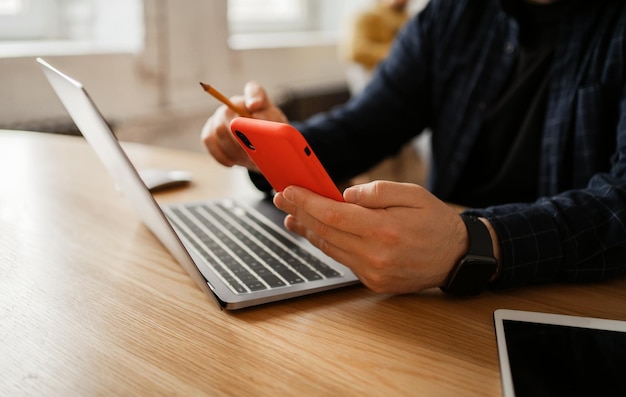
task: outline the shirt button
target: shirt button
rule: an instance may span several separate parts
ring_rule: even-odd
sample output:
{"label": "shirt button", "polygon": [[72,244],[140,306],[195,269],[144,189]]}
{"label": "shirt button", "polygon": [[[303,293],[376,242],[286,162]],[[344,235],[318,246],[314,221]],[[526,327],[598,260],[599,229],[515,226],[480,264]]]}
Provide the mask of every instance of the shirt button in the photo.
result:
{"label": "shirt button", "polygon": [[516,48],[516,47],[514,43],[509,41],[505,43],[504,50],[505,54],[509,55],[513,54]]}

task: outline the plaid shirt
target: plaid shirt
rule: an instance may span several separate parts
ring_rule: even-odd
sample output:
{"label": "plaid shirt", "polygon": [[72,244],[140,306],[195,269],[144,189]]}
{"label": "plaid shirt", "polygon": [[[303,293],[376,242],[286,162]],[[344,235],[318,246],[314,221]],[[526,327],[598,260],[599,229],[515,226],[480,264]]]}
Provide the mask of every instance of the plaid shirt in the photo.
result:
{"label": "plaid shirt", "polygon": [[[594,2],[577,1],[563,19],[556,45],[540,151],[539,197],[533,203],[514,203],[466,211],[489,219],[499,236],[503,271],[494,288],[559,280],[596,281],[622,274],[626,271],[626,2],[606,0]],[[466,162],[481,129],[485,110],[497,100],[514,66],[519,47],[517,22],[503,10],[499,0],[432,0],[425,10],[410,21],[399,36],[389,57],[378,69],[374,79],[363,94],[341,107],[297,125],[335,180],[345,180],[365,170],[386,156],[394,154],[401,146],[425,128],[432,129],[432,165],[428,188],[444,202],[459,179],[462,169],[472,166]]]}

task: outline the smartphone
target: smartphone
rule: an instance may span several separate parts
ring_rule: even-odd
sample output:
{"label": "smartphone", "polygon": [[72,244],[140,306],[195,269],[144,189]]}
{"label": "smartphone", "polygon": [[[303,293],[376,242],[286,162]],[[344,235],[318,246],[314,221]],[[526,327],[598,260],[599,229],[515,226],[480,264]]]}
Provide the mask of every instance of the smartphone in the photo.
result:
{"label": "smartphone", "polygon": [[237,117],[230,122],[230,129],[237,140],[271,185],[275,191],[280,192],[289,185],[301,186],[326,197],[339,201],[344,201],[342,195],[306,141],[303,135],[294,127],[289,124],[243,117]]}

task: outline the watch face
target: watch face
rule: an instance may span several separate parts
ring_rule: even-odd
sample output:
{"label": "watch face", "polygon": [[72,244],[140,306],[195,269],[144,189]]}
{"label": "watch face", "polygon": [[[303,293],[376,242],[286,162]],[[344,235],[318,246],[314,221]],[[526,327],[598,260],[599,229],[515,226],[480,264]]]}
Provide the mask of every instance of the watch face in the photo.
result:
{"label": "watch face", "polygon": [[483,291],[494,274],[497,270],[497,262],[493,255],[493,249],[492,240],[487,226],[478,218],[474,216],[465,214],[460,214],[461,218],[465,224],[468,232],[470,246],[467,254],[453,269],[445,285],[442,289],[446,292],[456,295],[475,295]]}
{"label": "watch face", "polygon": [[452,294],[462,296],[471,295],[475,295],[483,291],[486,287],[489,281],[497,269],[497,262],[494,258],[474,256],[467,256],[456,268],[446,286],[445,291]]}

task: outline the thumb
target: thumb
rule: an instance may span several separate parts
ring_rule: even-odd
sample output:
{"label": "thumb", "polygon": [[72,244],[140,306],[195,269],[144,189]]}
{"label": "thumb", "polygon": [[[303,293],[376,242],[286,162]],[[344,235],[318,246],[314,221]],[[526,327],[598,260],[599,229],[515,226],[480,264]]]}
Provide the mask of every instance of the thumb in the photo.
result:
{"label": "thumb", "polygon": [[347,188],[344,192],[344,200],[348,203],[359,205],[368,208],[410,207],[418,208],[423,206],[419,204],[424,202],[424,194],[428,194],[427,190],[417,184],[400,183],[388,181],[375,181],[366,184],[358,185]]}
{"label": "thumb", "polygon": [[269,102],[267,94],[265,90],[259,83],[255,81],[251,81],[245,84],[244,91],[244,99],[246,108],[252,112],[256,112],[260,111],[269,106]]}

